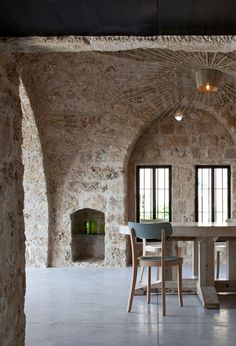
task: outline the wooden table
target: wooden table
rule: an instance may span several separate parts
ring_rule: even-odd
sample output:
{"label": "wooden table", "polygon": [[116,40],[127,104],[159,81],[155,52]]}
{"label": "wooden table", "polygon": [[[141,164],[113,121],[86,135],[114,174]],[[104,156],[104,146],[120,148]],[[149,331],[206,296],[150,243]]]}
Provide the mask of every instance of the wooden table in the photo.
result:
{"label": "wooden table", "polygon": [[[204,308],[220,308],[219,301],[217,294],[217,291],[236,291],[236,223],[232,222],[216,223],[202,223],[198,222],[190,223],[178,223],[172,222],[173,231],[172,238],[174,240],[181,240],[185,241],[190,240],[196,240],[197,247],[195,247],[195,258],[198,257],[196,275],[198,271],[197,279],[197,293],[202,303]],[[227,270],[227,280],[219,280],[215,281],[214,274],[214,243],[216,238],[222,238],[227,241],[227,255],[228,259]],[[119,233],[129,235],[129,229],[127,225],[119,225]]]}

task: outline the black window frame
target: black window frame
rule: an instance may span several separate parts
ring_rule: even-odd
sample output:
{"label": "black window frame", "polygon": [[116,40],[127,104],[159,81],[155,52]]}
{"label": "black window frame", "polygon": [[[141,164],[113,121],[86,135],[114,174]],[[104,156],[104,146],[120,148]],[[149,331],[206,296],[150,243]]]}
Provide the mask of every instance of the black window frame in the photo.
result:
{"label": "black window frame", "polygon": [[198,169],[200,168],[204,168],[211,169],[211,222],[215,222],[214,219],[215,214],[214,199],[214,169],[220,168],[224,168],[228,170],[227,174],[228,180],[227,186],[228,192],[227,208],[228,206],[228,218],[232,217],[231,216],[231,166],[229,165],[196,165],[195,168],[195,221],[198,222]]}
{"label": "black window frame", "polygon": [[170,165],[137,165],[136,168],[136,222],[140,222],[140,196],[139,191],[140,175],[139,173],[140,169],[146,168],[154,170],[153,171],[153,217],[155,216],[156,210],[156,191],[155,186],[156,188],[155,169],[158,168],[168,168],[169,170],[169,222],[173,221],[172,220],[172,166]]}

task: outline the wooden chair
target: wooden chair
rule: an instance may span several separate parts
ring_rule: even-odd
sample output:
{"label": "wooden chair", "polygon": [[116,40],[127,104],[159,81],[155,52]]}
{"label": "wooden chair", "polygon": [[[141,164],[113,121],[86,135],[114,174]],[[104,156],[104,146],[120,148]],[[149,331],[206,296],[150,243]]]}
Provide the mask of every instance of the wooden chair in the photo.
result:
{"label": "wooden chair", "polygon": [[[147,289],[147,302],[149,305],[151,298],[151,267],[161,267],[162,277],[162,308],[163,316],[167,315],[166,314],[166,292],[165,288],[166,274],[166,268],[172,266],[178,266],[178,292],[179,302],[180,306],[183,306],[182,291],[182,268],[183,258],[175,256],[166,256],[166,238],[172,234],[172,228],[171,223],[166,222],[164,223],[149,224],[145,224],[129,222],[131,244],[132,254],[132,280],[127,309],[129,313],[132,308],[133,298],[136,284],[137,276],[138,265],[142,266],[147,267],[148,278]],[[161,256],[143,256],[139,257],[137,256],[136,241],[136,237],[143,239],[153,239],[161,241],[162,245],[162,252]]]}
{"label": "wooden chair", "polygon": [[[142,246],[143,248],[142,252],[142,256],[145,256],[151,253],[157,256],[160,256],[161,251],[162,247],[162,243],[160,242],[154,242],[148,243],[146,239],[143,239],[142,242]],[[141,283],[143,279],[144,269],[146,267],[142,266],[141,267],[140,278],[139,282]],[[156,219],[156,223],[162,223],[167,221],[163,219],[158,219],[157,221]],[[157,280],[159,280],[159,269],[157,266]],[[140,222],[149,223],[149,221],[150,220],[144,220]],[[155,223],[155,220],[151,220],[150,222],[153,223]]]}
{"label": "wooden chair", "polygon": [[[142,240],[143,245],[142,256],[146,256],[150,254],[150,253],[156,255],[156,256],[160,256],[162,248],[162,243],[160,242],[147,242],[146,238]],[[179,247],[177,244],[175,248],[176,254],[177,256],[181,256],[182,251],[182,247]],[[141,265],[141,269],[139,282],[141,283],[143,279],[144,269],[146,267],[142,266]],[[159,269],[157,266],[157,280],[159,280]],[[163,222],[165,223],[167,221],[163,220],[162,221],[158,221],[158,223]]]}

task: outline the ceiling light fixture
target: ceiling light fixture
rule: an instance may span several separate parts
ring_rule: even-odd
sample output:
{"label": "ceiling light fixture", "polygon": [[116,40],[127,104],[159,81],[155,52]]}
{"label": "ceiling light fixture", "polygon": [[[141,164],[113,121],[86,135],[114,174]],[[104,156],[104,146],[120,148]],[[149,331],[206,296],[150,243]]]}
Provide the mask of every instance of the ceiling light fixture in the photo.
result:
{"label": "ceiling light fixture", "polygon": [[177,111],[174,116],[177,121],[181,121],[183,117],[183,113],[179,111]]}
{"label": "ceiling light fixture", "polygon": [[[129,81],[124,85],[123,80],[127,79],[127,70],[121,72],[122,78],[118,78],[116,86],[123,100],[128,104],[135,108],[141,114],[152,114],[156,113],[161,118],[167,118],[172,117],[173,121],[181,122],[183,116],[186,121],[191,112],[199,109],[208,111],[219,106],[231,104],[234,106],[236,102],[236,55],[234,51],[226,54],[218,52],[182,51],[171,51],[167,49],[143,49],[139,51],[135,50],[126,51],[122,51],[120,56],[130,61]],[[138,60],[141,64],[145,63],[138,73],[136,63]],[[179,116],[178,112],[183,114]]]}
{"label": "ceiling light fixture", "polygon": [[223,74],[221,71],[213,69],[202,69],[195,72],[195,74],[196,82],[198,91],[202,93],[216,92],[218,89],[219,85],[222,80]]}

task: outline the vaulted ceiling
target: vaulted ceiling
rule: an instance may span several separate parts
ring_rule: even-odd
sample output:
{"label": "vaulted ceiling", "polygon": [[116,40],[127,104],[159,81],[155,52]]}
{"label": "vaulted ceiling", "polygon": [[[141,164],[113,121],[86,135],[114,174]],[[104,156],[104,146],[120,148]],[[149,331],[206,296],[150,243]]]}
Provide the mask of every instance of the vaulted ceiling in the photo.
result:
{"label": "vaulted ceiling", "polygon": [[236,23],[235,19],[236,7],[236,0],[184,0],[32,0],[0,0],[0,36],[35,36],[82,35],[195,35],[208,35],[231,34],[236,33]]}

